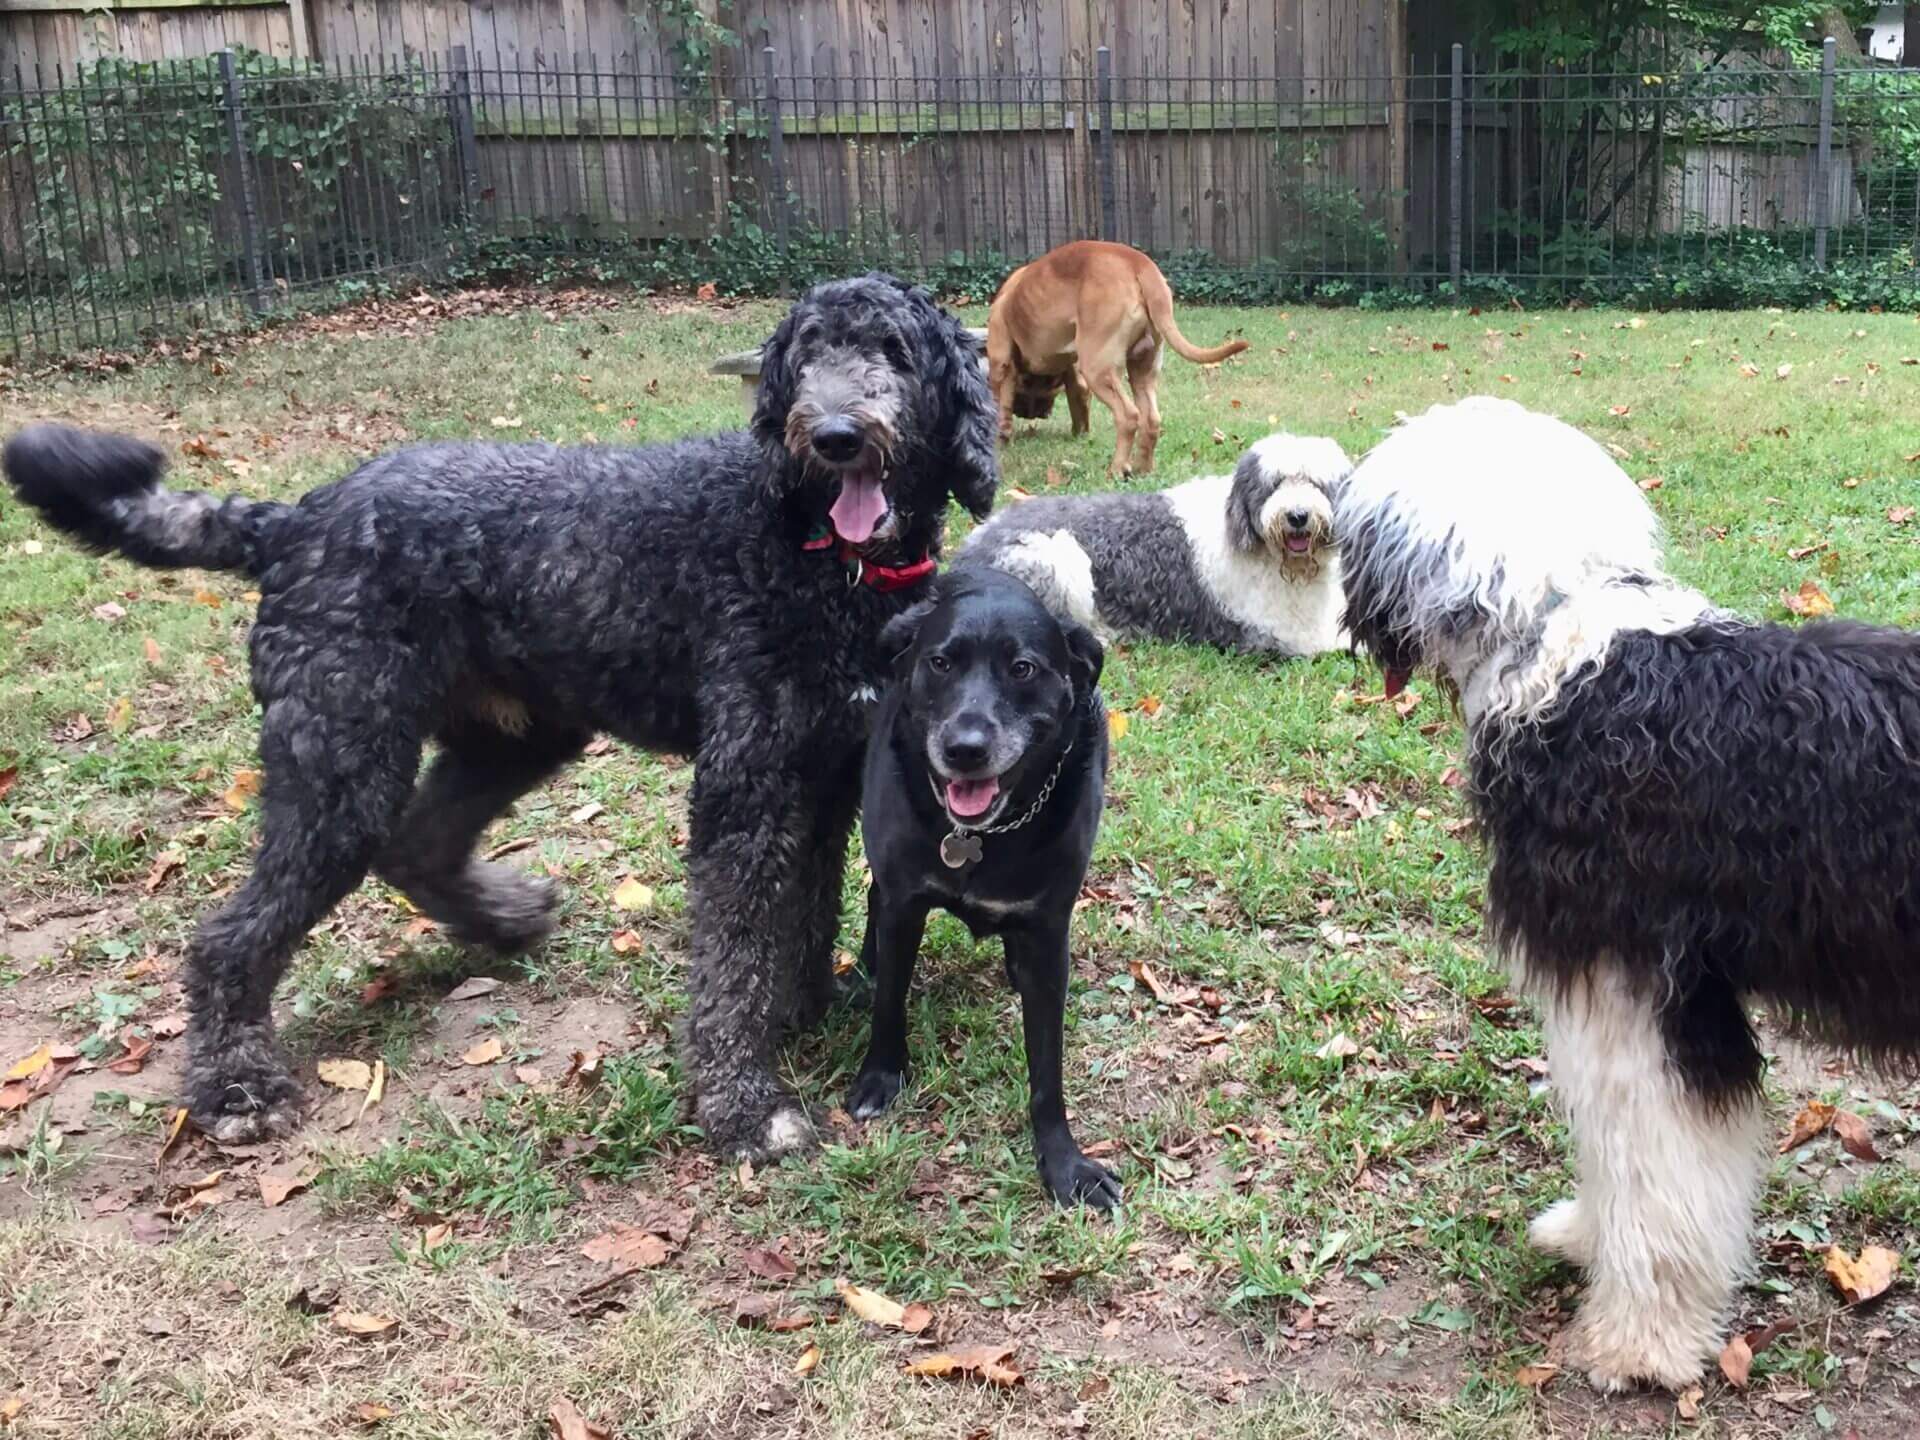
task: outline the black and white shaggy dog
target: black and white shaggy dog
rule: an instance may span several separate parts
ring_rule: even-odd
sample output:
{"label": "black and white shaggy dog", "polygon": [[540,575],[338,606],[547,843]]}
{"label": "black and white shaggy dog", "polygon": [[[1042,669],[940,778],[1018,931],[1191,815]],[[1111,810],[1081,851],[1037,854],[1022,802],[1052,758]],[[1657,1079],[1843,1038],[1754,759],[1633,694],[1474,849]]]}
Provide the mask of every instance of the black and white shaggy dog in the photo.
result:
{"label": "black and white shaggy dog", "polygon": [[1665,574],[1657,525],[1639,490],[1591,439],[1509,402],[1479,398],[1433,410],[1393,434],[1358,464],[1336,510],[1344,548],[1348,625],[1398,687],[1415,665],[1431,665],[1457,689],[1469,732],[1472,797],[1492,860],[1487,903],[1490,939],[1543,1009],[1553,1078],[1574,1138],[1576,1193],[1534,1219],[1533,1243],[1586,1269],[1591,1287],[1571,1333],[1571,1353],[1599,1388],[1691,1383],[1718,1349],[1728,1306],[1749,1255],[1751,1212],[1766,1170],[1760,1054],[1746,1004],[1770,1005],[1796,1032],[1898,1068],[1920,1059],[1920,636],[1840,621],[1784,629],[1727,615]]}
{"label": "black and white shaggy dog", "polygon": [[[888,671],[878,637],[933,567],[950,493],[981,515],[994,498],[996,409],[965,331],[918,290],[873,276],[819,285],[794,307],[769,342],[751,431],[633,449],[445,442],[396,450],[290,505],[162,490],[162,454],[138,440],[42,425],[13,437],[4,464],[19,497],[80,541],[149,564],[244,571],[262,593],[250,642],[265,775],[258,856],[241,891],[202,923],[190,949],[189,1106],[204,1130],[231,1142],[286,1128],[300,1094],[273,1038],[271,992],[300,939],[373,869],[459,936],[509,950],[545,933],[552,896],[528,877],[472,856],[485,825],[604,730],[639,746],[695,756],[686,865],[693,913],[686,1045],[698,1121],[716,1146],[760,1157],[803,1146],[812,1130],[772,1071],[774,1041],[785,1025],[813,1020],[828,1002],[846,842],[856,813],[870,697]],[[415,785],[426,743],[439,755]]]}
{"label": "black and white shaggy dog", "polygon": [[1097,686],[1103,659],[1102,645],[1084,626],[1057,620],[1025,584],[992,570],[968,567],[941,579],[934,594],[888,624],[882,644],[899,655],[896,681],[881,703],[865,768],[863,838],[873,878],[862,958],[875,983],[871,1044],[846,1102],[851,1115],[866,1119],[882,1113],[900,1093],[908,1067],[906,1001],[927,916],[935,906],[956,915],[978,936],[1001,936],[1009,980],[1021,999],[1036,1158],[1044,1186],[1058,1202],[1110,1209],[1121,1197],[1117,1177],[1083,1153],[1070,1132],[1063,1096],[1064,1009],[1069,970],[1068,932],[1103,808],[1107,752],[1107,717]]}
{"label": "black and white shaggy dog", "polygon": [[1352,466],[1332,439],[1274,434],[1247,449],[1232,475],[1204,476],[1159,492],[1034,499],[1006,509],[969,537],[963,552],[969,563],[985,563],[1026,580],[1055,612],[1108,636],[1145,636],[1296,657],[1346,647],[1332,493]]}

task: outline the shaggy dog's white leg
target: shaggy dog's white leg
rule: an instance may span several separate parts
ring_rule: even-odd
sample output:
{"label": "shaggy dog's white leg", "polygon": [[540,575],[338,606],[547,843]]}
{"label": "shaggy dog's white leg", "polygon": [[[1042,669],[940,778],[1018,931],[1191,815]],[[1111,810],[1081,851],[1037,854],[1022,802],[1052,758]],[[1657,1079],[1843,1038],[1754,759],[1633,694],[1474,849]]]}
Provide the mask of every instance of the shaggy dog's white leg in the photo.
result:
{"label": "shaggy dog's white leg", "polygon": [[1603,966],[1559,992],[1548,983],[1534,987],[1542,1004],[1553,1080],[1574,1137],[1578,1194],[1540,1214],[1528,1233],[1535,1244],[1586,1268],[1591,1287],[1570,1333],[1570,1357],[1601,1391],[1618,1391],[1644,1379],[1677,1389],[1695,1381],[1719,1347],[1725,1314],[1749,1260],[1752,1210],[1765,1173],[1764,1124],[1758,1096],[1741,1096],[1710,1106],[1677,1079],[1652,1005],[1615,971]]}

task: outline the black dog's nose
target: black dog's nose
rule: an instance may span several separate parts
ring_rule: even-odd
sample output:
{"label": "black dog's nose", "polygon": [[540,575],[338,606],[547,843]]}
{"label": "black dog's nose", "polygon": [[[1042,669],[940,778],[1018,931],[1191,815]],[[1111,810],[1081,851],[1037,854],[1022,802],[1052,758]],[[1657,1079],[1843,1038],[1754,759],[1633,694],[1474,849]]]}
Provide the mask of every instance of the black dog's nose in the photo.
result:
{"label": "black dog's nose", "polygon": [[857,422],[844,417],[830,417],[819,422],[813,430],[811,444],[816,453],[829,462],[843,464],[856,460],[864,445],[865,437]]}
{"label": "black dog's nose", "polygon": [[1304,508],[1286,511],[1285,516],[1288,525],[1296,529],[1302,529],[1306,527],[1310,516]]}
{"label": "black dog's nose", "polygon": [[977,771],[985,767],[990,755],[989,737],[984,729],[973,727],[952,729],[941,737],[941,753],[947,768],[962,775]]}

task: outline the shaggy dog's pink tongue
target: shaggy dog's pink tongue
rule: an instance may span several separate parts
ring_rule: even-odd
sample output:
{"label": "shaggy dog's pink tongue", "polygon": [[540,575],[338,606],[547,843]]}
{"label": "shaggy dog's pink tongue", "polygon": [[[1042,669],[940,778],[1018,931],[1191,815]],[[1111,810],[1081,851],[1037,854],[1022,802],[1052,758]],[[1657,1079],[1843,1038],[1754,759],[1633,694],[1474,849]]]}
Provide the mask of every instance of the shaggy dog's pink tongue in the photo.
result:
{"label": "shaggy dog's pink tongue", "polygon": [[946,787],[946,802],[951,814],[962,817],[976,817],[986,812],[999,792],[999,784],[996,778],[974,781],[948,780]]}
{"label": "shaggy dog's pink tongue", "polygon": [[1406,687],[1411,678],[1411,671],[1405,668],[1388,666],[1384,670],[1384,694],[1389,699],[1397,697]]}
{"label": "shaggy dog's pink tongue", "polygon": [[1290,552],[1299,553],[1305,553],[1310,547],[1310,536],[1302,534],[1298,535],[1290,534],[1284,537],[1285,548]]}
{"label": "shaggy dog's pink tongue", "polygon": [[842,474],[839,493],[830,510],[830,516],[835,531],[842,539],[857,545],[868,540],[887,513],[888,503],[878,476],[849,471]]}

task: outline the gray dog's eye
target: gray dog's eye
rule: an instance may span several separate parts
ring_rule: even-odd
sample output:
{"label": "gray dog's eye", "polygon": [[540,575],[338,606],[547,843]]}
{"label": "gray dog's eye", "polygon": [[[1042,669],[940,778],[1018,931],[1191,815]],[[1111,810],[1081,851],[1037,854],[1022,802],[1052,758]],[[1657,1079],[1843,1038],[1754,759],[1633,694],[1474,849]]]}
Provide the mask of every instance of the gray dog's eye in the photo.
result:
{"label": "gray dog's eye", "polygon": [[1018,681],[1026,681],[1032,679],[1036,673],[1036,667],[1031,661],[1024,659],[1018,659],[1010,666],[1010,672],[1013,678]]}
{"label": "gray dog's eye", "polygon": [[951,668],[950,662],[944,655],[932,654],[926,657],[926,663],[929,669],[938,674],[947,674]]}

